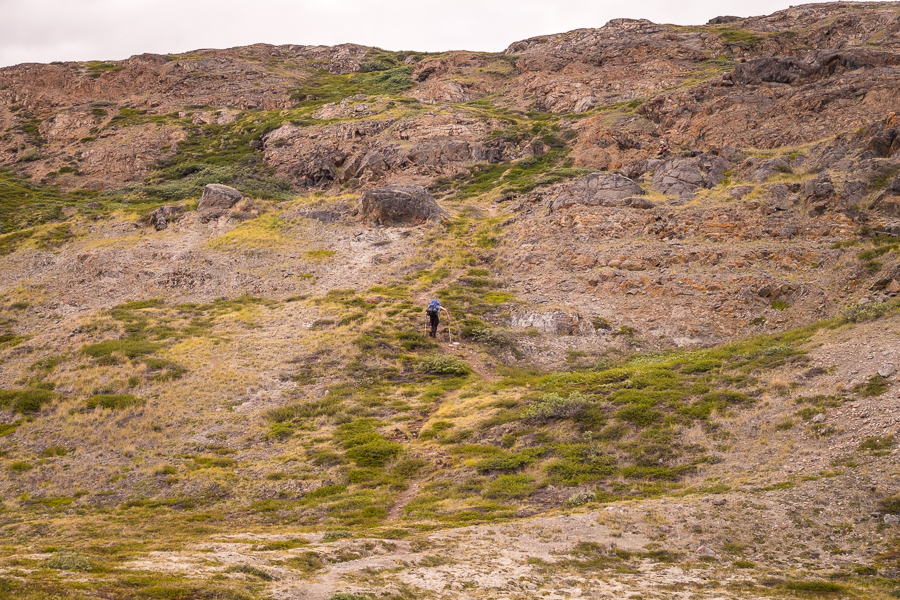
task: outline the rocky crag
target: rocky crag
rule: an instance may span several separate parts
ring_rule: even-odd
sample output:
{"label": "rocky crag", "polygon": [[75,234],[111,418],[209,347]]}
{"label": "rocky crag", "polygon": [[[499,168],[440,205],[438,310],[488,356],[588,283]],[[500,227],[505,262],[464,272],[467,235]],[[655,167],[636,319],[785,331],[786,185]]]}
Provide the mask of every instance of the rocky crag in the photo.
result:
{"label": "rocky crag", "polygon": [[[504,53],[399,53],[361,46],[254,46],[107,62],[28,64],[0,69],[0,532],[0,590],[14,597],[258,598],[616,598],[896,597],[900,550],[897,452],[900,274],[900,3],[806,4],[758,18],[719,17],[694,28],[633,19],[515,42]],[[422,305],[437,296],[453,315],[436,343],[423,336]]]}

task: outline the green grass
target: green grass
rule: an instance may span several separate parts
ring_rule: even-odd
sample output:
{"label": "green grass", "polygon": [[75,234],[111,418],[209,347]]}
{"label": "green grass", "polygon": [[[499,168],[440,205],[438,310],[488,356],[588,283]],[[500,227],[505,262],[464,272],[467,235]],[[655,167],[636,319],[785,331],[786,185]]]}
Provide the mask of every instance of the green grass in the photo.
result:
{"label": "green grass", "polygon": [[411,68],[407,66],[398,66],[388,69],[380,69],[374,72],[353,74],[332,74],[324,70],[315,72],[303,81],[301,85],[291,90],[291,99],[297,101],[296,108],[317,108],[325,103],[338,102],[345,98],[359,94],[374,95],[398,95],[415,86],[411,78]]}
{"label": "green grass", "polygon": [[799,580],[797,581],[790,581],[783,584],[783,587],[788,590],[805,594],[837,594],[847,591],[844,586],[831,582],[819,580]]}
{"label": "green grass", "polygon": [[63,194],[56,188],[36,184],[16,176],[11,170],[0,168],[0,255],[9,254],[35,233],[30,227],[63,219],[63,209],[76,205],[80,198],[75,194]]}
{"label": "green grass", "polygon": [[127,338],[119,340],[111,340],[82,346],[80,351],[84,354],[96,359],[102,364],[115,364],[120,361],[119,356],[131,359],[143,357],[159,351],[163,345],[139,339]]}
{"label": "green grass", "polygon": [[485,165],[476,165],[470,168],[468,173],[464,173],[451,178],[438,178],[430,188],[433,193],[451,195],[458,201],[492,192],[524,194],[540,186],[549,185],[573,178],[590,174],[590,170],[576,169],[565,166],[566,149],[560,148],[552,150],[540,157],[527,157],[516,162]]}
{"label": "green grass", "polygon": [[526,475],[502,475],[491,481],[486,485],[482,493],[485,498],[503,500],[522,499],[531,495],[536,488],[534,478]]}
{"label": "green grass", "polygon": [[86,64],[88,72],[90,77],[98,77],[102,74],[108,72],[115,72],[124,70],[124,66],[113,62],[99,61],[90,61],[84,64]]}
{"label": "green grass", "polygon": [[749,48],[753,48],[762,42],[762,38],[754,33],[750,31],[738,29],[726,28],[717,28],[713,30],[719,35],[719,37],[725,44],[744,46]]}

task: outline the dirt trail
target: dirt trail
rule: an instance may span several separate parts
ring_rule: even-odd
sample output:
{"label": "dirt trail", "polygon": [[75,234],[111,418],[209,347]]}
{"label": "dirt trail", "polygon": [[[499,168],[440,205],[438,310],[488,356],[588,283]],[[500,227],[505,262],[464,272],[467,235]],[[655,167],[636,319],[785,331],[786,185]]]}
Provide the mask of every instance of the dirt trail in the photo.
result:
{"label": "dirt trail", "polygon": [[398,496],[396,500],[389,510],[386,518],[390,521],[396,521],[400,516],[403,509],[409,502],[415,498],[419,491],[420,481],[411,482],[408,488]]}
{"label": "dirt trail", "polygon": [[442,353],[454,354],[464,359],[478,376],[487,381],[494,381],[498,380],[498,376],[493,373],[494,367],[485,361],[483,356],[474,349],[465,343],[457,342],[454,344],[441,342],[440,346]]}

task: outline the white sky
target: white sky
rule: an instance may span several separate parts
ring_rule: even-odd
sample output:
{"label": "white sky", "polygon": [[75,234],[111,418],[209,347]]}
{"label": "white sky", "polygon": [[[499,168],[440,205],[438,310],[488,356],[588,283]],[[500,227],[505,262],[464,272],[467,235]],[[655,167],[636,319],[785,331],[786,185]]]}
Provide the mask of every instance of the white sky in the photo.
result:
{"label": "white sky", "polygon": [[395,50],[417,50],[421,51],[464,50],[501,51],[514,41],[542,34],[557,33],[585,27],[600,27],[612,18],[647,18],[658,23],[699,25],[718,15],[754,16],[767,14],[789,7],[788,0],[485,0],[262,0],[0,0],[0,67],[21,63],[75,60],[121,60],[138,53],[178,53],[201,48],[225,48],[262,42],[271,44],[332,45],[349,42]]}

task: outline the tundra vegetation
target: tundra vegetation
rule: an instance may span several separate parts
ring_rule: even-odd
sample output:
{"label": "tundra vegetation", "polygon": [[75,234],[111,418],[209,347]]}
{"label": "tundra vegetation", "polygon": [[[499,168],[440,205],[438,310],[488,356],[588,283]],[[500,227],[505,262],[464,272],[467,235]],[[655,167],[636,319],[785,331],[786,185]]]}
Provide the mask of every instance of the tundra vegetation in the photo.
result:
{"label": "tundra vegetation", "polygon": [[[671,167],[731,155],[728,170],[686,195],[661,189],[650,165],[671,98],[696,90],[692,103],[720,93],[752,60],[812,47],[816,27],[839,27],[830,15],[805,29],[775,32],[732,23],[665,30],[704,47],[628,96],[597,91],[591,102],[554,110],[554,96],[522,85],[528,72],[554,72],[543,53],[418,53],[363,49],[349,70],[336,62],[236,49],[226,56],[266,72],[284,88],[277,103],[168,106],[100,98],[71,109],[93,125],[61,151],[54,124],[70,117],[3,101],[0,116],[13,124],[0,138],[10,148],[0,181],[0,597],[252,599],[300,596],[344,600],[448,597],[556,597],[634,591],[633,597],[897,598],[900,555],[896,412],[896,374],[885,366],[900,329],[897,238],[879,213],[900,169],[886,156],[871,158],[878,132],[859,125],[822,139],[696,152],[684,141]],[[397,161],[448,210],[443,220],[386,228],[360,224],[351,211],[360,193],[390,174],[342,177],[352,161],[340,143],[377,136],[383,162],[415,145],[400,133],[439,119],[442,127],[484,130],[462,166]],[[88,185],[93,148],[162,132],[172,138],[140,177],[118,185]],[[326,181],[312,182],[274,164],[267,136],[281,128],[320,142]],[[865,181],[828,171],[845,190],[863,190],[856,204],[820,209],[832,147],[851,148]],[[633,197],[586,198],[562,207],[552,204],[598,171],[607,176],[627,166]],[[219,216],[194,210],[207,183],[235,186],[245,197]],[[53,64],[98,85],[129,74],[130,62]],[[434,296],[451,314],[437,340],[427,337],[422,308]],[[211,69],[210,51],[161,58],[162,69]],[[670,297],[692,298],[694,311],[722,316],[721,322],[663,313]],[[159,208],[178,208],[167,229],[150,227]],[[494,581],[500,553],[517,568]],[[822,71],[822,77],[857,64],[845,57]],[[616,157],[632,151],[644,161],[624,166]],[[594,310],[606,293],[619,310]],[[627,314],[641,300],[641,320]]]}

